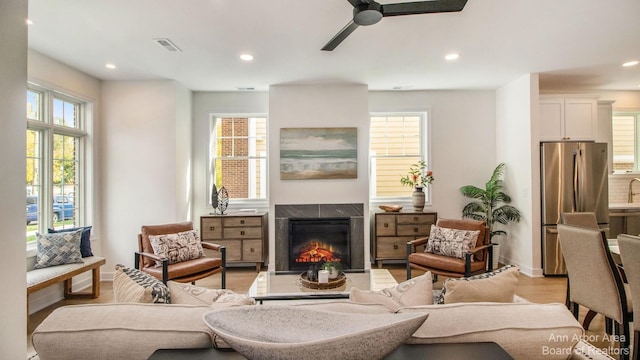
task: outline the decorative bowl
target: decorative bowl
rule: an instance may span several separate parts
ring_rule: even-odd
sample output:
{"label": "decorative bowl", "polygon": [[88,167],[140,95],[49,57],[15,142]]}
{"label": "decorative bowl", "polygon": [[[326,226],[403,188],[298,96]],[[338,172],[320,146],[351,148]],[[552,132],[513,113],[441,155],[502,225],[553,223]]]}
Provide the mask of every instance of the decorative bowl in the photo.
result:
{"label": "decorative bowl", "polygon": [[379,208],[384,211],[387,212],[398,212],[404,207],[401,205],[380,205]]}
{"label": "decorative bowl", "polygon": [[356,314],[326,311],[307,307],[285,306],[273,306],[263,305],[218,309],[204,314],[203,319],[206,325],[211,329],[236,351],[249,359],[269,360],[274,359],[359,359],[366,360],[383,358],[399,346],[421,326],[428,316],[426,313]]}

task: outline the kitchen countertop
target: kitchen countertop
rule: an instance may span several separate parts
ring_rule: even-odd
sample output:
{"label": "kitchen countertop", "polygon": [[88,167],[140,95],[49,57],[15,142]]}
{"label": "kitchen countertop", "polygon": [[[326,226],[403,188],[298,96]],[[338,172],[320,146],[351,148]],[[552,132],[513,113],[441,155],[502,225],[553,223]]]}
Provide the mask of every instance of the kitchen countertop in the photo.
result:
{"label": "kitchen countertop", "polygon": [[610,203],[609,206],[609,210],[640,210],[640,203]]}

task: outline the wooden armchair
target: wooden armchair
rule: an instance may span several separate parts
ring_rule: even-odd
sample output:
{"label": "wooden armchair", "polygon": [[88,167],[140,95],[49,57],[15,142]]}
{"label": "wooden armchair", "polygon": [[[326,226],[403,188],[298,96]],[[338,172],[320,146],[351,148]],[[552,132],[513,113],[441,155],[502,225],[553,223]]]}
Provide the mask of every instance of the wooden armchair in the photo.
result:
{"label": "wooden armchair", "polygon": [[480,231],[475,248],[465,254],[465,259],[461,259],[432,253],[422,252],[416,252],[417,247],[427,244],[429,237],[421,238],[407,242],[407,279],[411,279],[411,269],[419,269],[425,271],[430,271],[436,280],[438,275],[450,277],[466,277],[492,270],[492,259],[493,255],[492,250],[493,244],[490,243],[490,232],[485,222],[472,220],[446,219],[441,218],[437,221],[436,226],[463,230],[478,230]]}
{"label": "wooden armchair", "polygon": [[[159,225],[142,226],[141,232],[138,236],[139,251],[135,253],[135,268],[145,272],[161,280],[166,284],[168,280],[185,283],[188,282],[193,283],[197,280],[204,278],[217,273],[221,273],[221,287],[223,290],[226,286],[226,250],[225,246],[210,243],[206,242],[202,242],[202,248],[220,252],[220,257],[208,257],[206,256],[195,259],[169,264],[167,258],[155,255],[149,237],[151,235],[161,235],[170,234],[193,230],[193,226],[192,222],[183,222]],[[161,266],[157,267],[155,262],[160,262]]]}

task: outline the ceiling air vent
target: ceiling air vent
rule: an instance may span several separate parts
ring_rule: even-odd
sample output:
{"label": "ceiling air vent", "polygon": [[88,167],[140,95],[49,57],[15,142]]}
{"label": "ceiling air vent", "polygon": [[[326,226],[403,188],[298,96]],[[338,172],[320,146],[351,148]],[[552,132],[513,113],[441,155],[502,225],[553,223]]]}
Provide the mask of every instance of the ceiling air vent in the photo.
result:
{"label": "ceiling air vent", "polygon": [[156,41],[155,42],[167,50],[171,52],[182,52],[182,50],[175,45],[172,41],[166,38],[157,38],[152,40]]}
{"label": "ceiling air vent", "polygon": [[253,91],[256,89],[253,87],[238,87],[237,89],[241,91]]}

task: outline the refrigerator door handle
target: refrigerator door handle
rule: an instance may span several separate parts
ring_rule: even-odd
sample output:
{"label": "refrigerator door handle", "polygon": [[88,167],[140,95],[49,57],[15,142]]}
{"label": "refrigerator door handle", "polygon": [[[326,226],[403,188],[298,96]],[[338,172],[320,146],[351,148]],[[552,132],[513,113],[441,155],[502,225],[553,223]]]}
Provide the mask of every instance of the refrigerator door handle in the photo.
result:
{"label": "refrigerator door handle", "polygon": [[579,149],[573,152],[573,202],[572,211],[578,211],[577,206],[577,201],[579,197],[579,185],[578,187],[579,182],[578,161],[577,162],[578,153]]}

